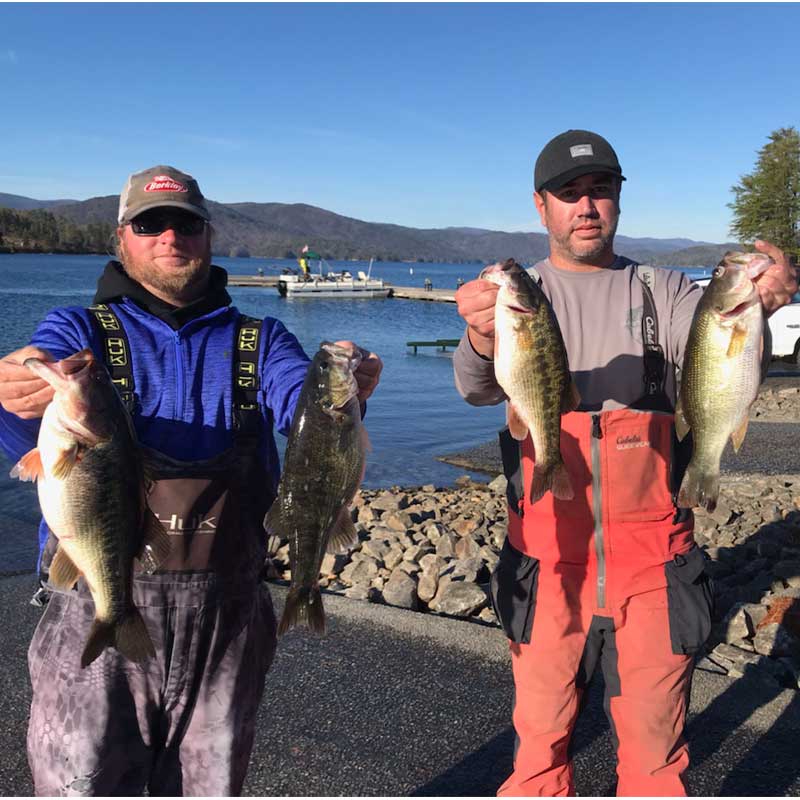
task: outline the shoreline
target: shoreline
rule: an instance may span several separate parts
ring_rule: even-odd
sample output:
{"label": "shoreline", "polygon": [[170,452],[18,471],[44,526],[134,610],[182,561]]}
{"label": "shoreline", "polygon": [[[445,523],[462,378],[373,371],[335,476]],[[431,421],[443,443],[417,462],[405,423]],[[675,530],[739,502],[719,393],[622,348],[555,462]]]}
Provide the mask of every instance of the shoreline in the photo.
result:
{"label": "shoreline", "polygon": [[[722,463],[723,471],[736,472],[763,472],[772,473],[784,469],[780,462],[774,468],[768,463],[772,458],[760,458],[759,451],[763,450],[765,454],[772,454],[786,447],[782,429],[777,427],[773,431],[761,425],[785,426],[800,422],[800,371],[796,377],[779,376],[766,378],[750,412],[750,421],[747,434],[739,454],[734,454],[728,444]],[[468,449],[436,456],[437,460],[461,468],[492,475],[502,474],[502,463],[497,437]],[[800,470],[800,455],[795,463]]]}
{"label": "shoreline", "polygon": [[[749,430],[738,455],[727,446],[722,465],[720,502],[714,512],[695,511],[695,540],[706,556],[706,571],[714,583],[715,609],[712,632],[705,650],[705,660],[732,677],[752,675],[772,686],[800,688],[800,459],[795,443],[800,433],[800,380],[782,377],[768,378],[751,410]],[[328,592],[423,613],[433,613],[498,627],[489,594],[489,582],[507,533],[506,483],[496,440],[465,451],[439,456],[438,460],[496,477],[484,484],[464,475],[452,487],[412,486],[360,490],[351,512],[360,539],[345,553],[326,554],[322,563],[320,586]],[[290,579],[288,541],[273,537],[268,545],[270,578],[282,581]]]}
{"label": "shoreline", "polygon": [[[489,593],[489,582],[506,535],[506,480],[501,474],[488,484],[477,483],[463,475],[454,487],[417,486],[359,491],[351,511],[359,541],[345,552],[325,555],[320,571],[320,586],[324,592],[426,614],[436,614],[498,628]],[[715,512],[696,511],[695,540],[706,556],[706,571],[714,583],[716,610],[704,658],[733,678],[752,674],[771,686],[800,688],[800,465],[796,471],[770,475],[751,473],[722,475],[720,501]],[[272,536],[268,543],[267,579],[284,585],[291,579],[288,540]]]}

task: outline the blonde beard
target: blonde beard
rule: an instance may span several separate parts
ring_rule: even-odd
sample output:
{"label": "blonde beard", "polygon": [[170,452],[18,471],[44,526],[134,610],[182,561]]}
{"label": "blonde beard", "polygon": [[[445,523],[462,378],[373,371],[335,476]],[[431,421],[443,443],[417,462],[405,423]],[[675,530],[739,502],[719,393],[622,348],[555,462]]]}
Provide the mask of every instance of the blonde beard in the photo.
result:
{"label": "blonde beard", "polygon": [[127,275],[153,294],[179,307],[198,299],[207,289],[210,272],[210,251],[203,257],[190,260],[180,272],[165,274],[151,261],[139,260],[132,257],[127,250],[124,240],[120,239],[118,243],[118,255]]}

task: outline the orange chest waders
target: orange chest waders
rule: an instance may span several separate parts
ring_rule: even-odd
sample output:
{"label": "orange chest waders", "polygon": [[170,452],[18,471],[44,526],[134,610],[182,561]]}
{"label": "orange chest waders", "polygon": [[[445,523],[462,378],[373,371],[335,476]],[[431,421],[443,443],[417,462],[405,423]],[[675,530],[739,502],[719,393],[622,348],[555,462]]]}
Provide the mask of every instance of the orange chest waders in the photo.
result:
{"label": "orange chest waders", "polygon": [[[558,500],[549,492],[533,506],[528,500],[535,456],[530,436],[521,446],[506,436],[503,445],[507,473],[517,476],[517,493],[510,483],[509,531],[492,586],[496,612],[510,640],[516,692],[513,720],[517,734],[514,771],[498,792],[502,795],[566,795],[575,793],[568,748],[583,693],[599,661],[606,684],[605,704],[617,750],[618,795],[685,795],[683,775],[688,765],[688,751],[683,735],[693,655],[704,643],[711,623],[711,589],[703,570],[703,556],[694,543],[692,514],[675,508],[672,491],[675,462],[671,413],[623,409],[594,414],[575,411],[562,417],[561,450],[575,493],[573,501]],[[508,453],[516,448],[522,459],[516,466]]]}

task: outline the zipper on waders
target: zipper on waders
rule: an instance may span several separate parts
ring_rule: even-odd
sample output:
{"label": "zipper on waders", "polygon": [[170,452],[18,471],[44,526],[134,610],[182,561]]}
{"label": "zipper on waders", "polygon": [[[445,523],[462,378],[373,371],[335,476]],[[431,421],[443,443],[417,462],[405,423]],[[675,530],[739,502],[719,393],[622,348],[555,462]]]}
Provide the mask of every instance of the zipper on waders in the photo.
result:
{"label": "zipper on waders", "polygon": [[594,537],[597,565],[597,608],[605,608],[606,570],[604,551],[604,540],[602,514],[602,493],[600,447],[600,441],[603,437],[600,414],[592,414],[591,446],[593,514],[594,522]]}

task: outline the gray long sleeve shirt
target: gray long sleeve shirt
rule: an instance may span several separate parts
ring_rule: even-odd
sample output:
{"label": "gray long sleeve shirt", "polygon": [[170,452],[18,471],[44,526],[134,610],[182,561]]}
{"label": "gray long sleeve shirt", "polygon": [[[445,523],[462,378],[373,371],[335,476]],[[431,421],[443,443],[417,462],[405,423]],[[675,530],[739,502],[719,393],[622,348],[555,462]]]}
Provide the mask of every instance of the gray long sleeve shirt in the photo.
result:
{"label": "gray long sleeve shirt", "polygon": [[[570,369],[581,397],[580,411],[603,411],[627,407],[643,396],[644,390],[644,352],[641,323],[644,305],[642,284],[636,273],[635,263],[624,257],[618,257],[610,268],[586,273],[558,269],[546,259],[535,266],[541,277],[543,291],[550,301],[559,323],[567,351]],[[676,270],[656,269],[653,291],[659,329],[658,339],[666,359],[665,392],[674,405],[676,398],[676,368],[682,364],[692,318],[703,291],[683,273]],[[460,394],[472,405],[495,405],[507,399],[495,379],[493,362],[475,352],[465,332],[453,358],[456,386]]]}

